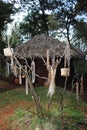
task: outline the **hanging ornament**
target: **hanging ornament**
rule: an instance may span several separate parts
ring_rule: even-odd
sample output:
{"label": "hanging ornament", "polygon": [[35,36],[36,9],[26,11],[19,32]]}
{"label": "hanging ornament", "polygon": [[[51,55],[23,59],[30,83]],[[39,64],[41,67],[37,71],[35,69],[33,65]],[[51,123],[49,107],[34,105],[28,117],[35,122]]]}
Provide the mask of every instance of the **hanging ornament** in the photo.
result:
{"label": "hanging ornament", "polygon": [[11,56],[11,71],[13,72],[14,63],[13,58],[13,56]]}
{"label": "hanging ornament", "polygon": [[4,56],[11,57],[13,54],[13,49],[9,47],[3,49],[4,53]]}
{"label": "hanging ornament", "polygon": [[47,70],[49,70],[50,64],[50,52],[48,48],[47,51],[47,55],[46,53],[47,61]]}
{"label": "hanging ornament", "polygon": [[13,71],[15,77],[17,77],[17,66],[15,62],[14,66]]}
{"label": "hanging ornament", "polygon": [[32,76],[32,83],[36,82],[35,81],[35,64],[34,59],[31,63]]}
{"label": "hanging ornament", "polygon": [[76,99],[79,100],[79,84],[80,83],[76,82]]}
{"label": "hanging ornament", "polygon": [[82,96],[84,94],[84,90],[83,79],[83,74],[81,75],[80,86],[80,95]]}
{"label": "hanging ornament", "polygon": [[28,95],[28,81],[26,76],[25,83],[26,95]]}
{"label": "hanging ornament", "polygon": [[9,57],[13,56],[13,50],[10,46],[10,35],[7,40],[9,41],[7,41],[8,47],[3,49],[4,53],[4,56],[8,56]]}
{"label": "hanging ornament", "polygon": [[[25,90],[27,96],[28,94],[28,80],[26,75],[25,77]],[[27,73],[27,66],[25,64],[25,73]]]}
{"label": "hanging ornament", "polygon": [[70,72],[69,68],[61,68],[61,76],[66,76],[64,77],[69,76]]}
{"label": "hanging ornament", "polygon": [[19,68],[19,83],[21,86],[22,82],[21,71],[21,65]]}
{"label": "hanging ornament", "polygon": [[7,61],[6,63],[6,74],[9,75],[10,73],[10,65]]}

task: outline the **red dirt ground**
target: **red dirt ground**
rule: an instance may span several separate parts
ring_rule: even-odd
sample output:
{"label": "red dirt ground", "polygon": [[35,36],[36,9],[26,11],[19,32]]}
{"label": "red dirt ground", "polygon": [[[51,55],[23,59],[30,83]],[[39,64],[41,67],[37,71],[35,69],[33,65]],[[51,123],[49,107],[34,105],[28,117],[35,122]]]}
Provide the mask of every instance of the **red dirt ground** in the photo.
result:
{"label": "red dirt ground", "polygon": [[6,106],[5,108],[0,110],[0,130],[6,130],[7,126],[6,120],[12,113],[13,115],[14,109],[15,111],[15,106]]}
{"label": "red dirt ground", "polygon": [[8,105],[4,108],[0,109],[0,130],[6,130],[7,126],[8,128],[7,118],[8,118],[14,113],[15,109],[20,108],[25,108],[26,104],[28,106],[29,104],[29,108],[31,106],[32,108],[33,104],[34,103],[28,102],[19,102],[13,105]]}

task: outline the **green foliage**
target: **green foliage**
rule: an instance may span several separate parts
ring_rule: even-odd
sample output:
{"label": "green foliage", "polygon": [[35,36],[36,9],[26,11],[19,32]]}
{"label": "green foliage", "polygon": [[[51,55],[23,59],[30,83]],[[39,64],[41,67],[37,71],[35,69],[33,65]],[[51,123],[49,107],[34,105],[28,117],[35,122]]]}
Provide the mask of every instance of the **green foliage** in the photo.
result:
{"label": "green foliage", "polygon": [[77,21],[76,26],[75,28],[77,32],[77,36],[79,39],[82,38],[87,40],[87,33],[83,33],[86,32],[87,28],[87,23],[83,20],[79,20],[81,21]]}
{"label": "green foliage", "polygon": [[18,119],[24,116],[25,115],[25,111],[21,110],[23,109],[18,108],[15,112],[15,118]]}
{"label": "green foliage", "polygon": [[83,119],[83,113],[82,112],[77,109],[79,108],[75,108],[72,106],[70,107],[68,107],[64,108],[65,114],[66,112],[67,117],[73,119],[74,122],[78,122],[78,119],[80,123]]}
{"label": "green foliage", "polygon": [[82,74],[83,72],[83,74],[87,72],[87,60],[75,60],[74,63],[74,67],[75,73],[79,73]]}
{"label": "green foliage", "polygon": [[[0,102],[0,107],[2,107],[11,103],[15,103],[19,101],[31,101],[32,100],[31,96],[26,96],[25,91],[25,89],[23,88],[17,88],[19,89],[10,90],[0,94],[0,100],[1,104]],[[7,97],[7,98],[6,99],[6,97]]]}
{"label": "green foliage", "polygon": [[48,20],[48,15],[46,14],[40,14],[38,9],[34,10],[33,10],[30,12],[28,14],[25,18],[24,20],[20,25],[20,30],[21,34],[25,36],[26,39],[30,39],[29,38],[34,36],[38,34],[45,33],[47,34],[48,32],[48,28],[47,24]]}
{"label": "green foliage", "polygon": [[87,6],[87,1],[85,0],[78,0],[77,4],[77,8],[80,12],[80,14],[83,13],[87,13],[87,8],[86,4]]}
{"label": "green foliage", "polygon": [[[29,0],[23,0],[23,2],[21,5],[22,9],[23,7],[25,11],[26,7],[27,9],[28,14],[25,18],[20,27],[20,31],[23,36],[28,40],[29,39],[35,35],[43,33],[45,33],[52,36],[62,40],[65,38],[67,38],[69,42],[69,43],[73,44],[74,42],[74,45],[78,43],[79,40],[83,46],[83,42],[86,43],[85,40],[87,40],[87,39],[85,31],[87,27],[86,15],[87,11],[87,6],[86,8],[87,1],[85,0],[84,1],[80,0],[81,1],[77,0],[63,0],[65,1],[57,0],[52,1],[44,0],[45,1],[37,0],[37,1],[35,0],[31,1],[33,0],[27,1]],[[80,36],[80,40],[79,38]],[[84,42],[83,40],[84,38]]]}
{"label": "green foliage", "polygon": [[14,115],[9,118],[8,122],[10,123],[9,128],[9,130],[11,130],[12,126],[15,130],[20,127],[23,129],[21,130],[27,130],[28,124],[30,125],[30,121],[31,113],[30,115],[28,111],[24,111],[23,109],[19,108],[15,110],[17,111],[14,112]]}
{"label": "green foliage", "polygon": [[5,41],[4,43],[1,39],[0,41],[0,53],[3,57],[3,50],[5,47]]}
{"label": "green foliage", "polygon": [[1,0],[0,3],[0,34],[2,30],[3,31],[4,28],[6,24],[12,21],[10,17],[10,15],[14,13],[13,5],[9,3],[6,3]]}
{"label": "green foliage", "polygon": [[10,43],[9,43],[11,46],[13,48],[19,44],[20,44],[21,40],[21,36],[19,35],[21,35],[19,31],[19,25],[15,24],[13,28],[12,27],[12,32],[10,38]]}
{"label": "green foliage", "polygon": [[[6,46],[6,44],[4,40],[3,39],[2,33],[3,34],[2,32],[7,29],[6,28],[7,23],[13,22],[12,21],[12,20],[10,16],[12,16],[10,15],[15,13],[15,9],[13,4],[9,3],[6,3],[2,0],[0,0],[0,56],[3,56],[3,50]],[[0,62],[1,60],[0,65],[0,69],[2,69],[3,71],[4,67],[4,57],[2,60],[0,57]]]}

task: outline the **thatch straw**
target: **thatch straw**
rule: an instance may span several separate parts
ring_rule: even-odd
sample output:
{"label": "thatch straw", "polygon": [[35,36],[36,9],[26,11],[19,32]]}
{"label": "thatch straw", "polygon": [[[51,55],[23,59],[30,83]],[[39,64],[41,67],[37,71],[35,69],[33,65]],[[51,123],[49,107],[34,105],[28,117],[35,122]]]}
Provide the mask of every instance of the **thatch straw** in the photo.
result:
{"label": "thatch straw", "polygon": [[[32,38],[33,39],[23,44],[17,46],[14,50],[14,51],[22,56],[27,58],[34,57],[46,57],[46,53],[47,49],[48,49],[53,52],[55,52],[56,57],[61,57],[63,55],[66,45],[66,44],[59,41],[58,40],[51,37],[47,35],[43,34],[39,35],[37,35]],[[84,57],[84,53],[83,53],[79,50],[75,48],[72,46],[71,47],[70,51],[71,57],[76,57],[80,58]]]}

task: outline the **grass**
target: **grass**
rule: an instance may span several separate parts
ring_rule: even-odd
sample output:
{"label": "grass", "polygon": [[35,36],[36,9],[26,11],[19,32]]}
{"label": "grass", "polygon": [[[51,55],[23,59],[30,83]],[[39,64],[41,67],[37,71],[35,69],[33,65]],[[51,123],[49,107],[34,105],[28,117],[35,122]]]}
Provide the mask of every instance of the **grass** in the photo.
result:
{"label": "grass", "polygon": [[[79,124],[84,124],[84,130],[86,130],[85,127],[86,126],[87,128],[87,120],[85,120],[85,116],[83,115],[87,114],[87,104],[86,104],[80,100],[81,101],[77,101],[75,96],[74,94],[67,91],[65,91],[63,103],[63,118],[61,123],[60,116],[60,112],[59,114],[60,106],[60,101],[61,97],[60,93],[62,92],[62,89],[57,88],[57,90],[53,98],[53,101],[49,110],[48,112],[47,107],[49,99],[48,97],[47,99],[47,93],[48,89],[45,87],[38,87],[34,89],[40,97],[43,108],[44,114],[44,118],[42,119],[37,118],[36,114],[34,113],[36,112],[34,107],[30,109],[31,108],[26,107],[25,109],[23,108],[19,108],[15,109],[15,111],[13,115],[8,119],[10,126],[9,124],[8,130],[12,130],[12,126],[15,130],[18,128],[20,128],[24,130],[31,130],[29,127],[31,126],[32,130],[33,130],[34,130],[36,126],[40,126],[41,123],[43,125],[41,126],[42,128],[44,124],[44,129],[42,130],[51,130],[49,129],[56,130],[60,130],[60,128],[62,124],[62,128],[61,130],[79,130],[80,125],[77,124],[81,123]],[[19,102],[32,102],[32,98],[31,94],[27,95],[25,93],[25,89],[24,87],[20,87],[18,88],[0,93],[0,108],[4,108],[7,105],[16,104]],[[53,126],[56,128],[49,128]],[[41,130],[41,128],[39,129]]]}
{"label": "grass", "polygon": [[26,96],[25,93],[25,92],[24,88],[16,88],[18,89],[14,89],[0,93],[0,107],[6,106],[8,104],[13,104],[19,101],[31,101],[31,97],[30,96]]}

